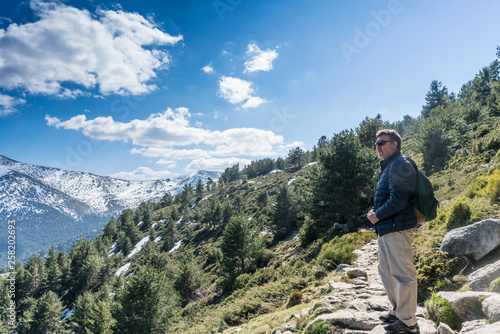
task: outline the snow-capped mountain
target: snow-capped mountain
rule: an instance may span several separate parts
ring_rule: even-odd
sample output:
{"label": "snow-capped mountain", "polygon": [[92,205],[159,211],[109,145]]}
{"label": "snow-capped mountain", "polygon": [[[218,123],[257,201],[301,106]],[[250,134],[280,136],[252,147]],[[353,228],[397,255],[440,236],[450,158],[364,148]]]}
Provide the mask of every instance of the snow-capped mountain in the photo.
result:
{"label": "snow-capped mountain", "polygon": [[[63,241],[100,228],[108,221],[111,215],[116,215],[124,209],[129,208],[134,209],[143,201],[158,201],[167,191],[174,195],[179,193],[186,184],[195,185],[200,178],[205,184],[209,177],[216,181],[221,174],[217,172],[200,171],[176,178],[150,181],[130,181],[80,172],[70,171],[18,162],[0,155],[0,218],[1,226],[5,226],[8,219],[16,219],[17,228],[17,236],[20,243],[20,248],[26,248],[27,243],[37,243],[36,238],[41,235],[47,237],[48,233],[57,234],[61,238],[47,238],[52,239],[51,244]],[[0,248],[7,239],[3,237],[0,241]],[[0,237],[8,229],[2,228],[0,232]]]}

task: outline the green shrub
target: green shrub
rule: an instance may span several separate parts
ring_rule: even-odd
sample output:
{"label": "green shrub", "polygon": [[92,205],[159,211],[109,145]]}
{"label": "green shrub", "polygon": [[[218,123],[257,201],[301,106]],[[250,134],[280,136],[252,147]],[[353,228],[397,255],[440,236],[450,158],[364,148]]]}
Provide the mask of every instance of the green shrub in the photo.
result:
{"label": "green shrub", "polygon": [[460,328],[462,321],[459,316],[455,313],[449,304],[445,299],[441,298],[434,293],[433,293],[430,299],[425,302],[425,306],[431,319],[439,323],[444,323],[448,325],[452,328],[456,330]]}
{"label": "green shrub", "polygon": [[237,290],[245,287],[248,283],[251,277],[251,275],[247,273],[239,275],[235,280],[234,285],[234,290]]}
{"label": "green shrub", "polygon": [[448,230],[450,230],[459,227],[464,226],[470,223],[471,216],[472,214],[470,206],[466,199],[462,197],[454,201],[450,209],[450,212],[447,221],[447,226]]}
{"label": "green shrub", "polygon": [[488,177],[488,183],[486,189],[488,196],[492,202],[494,202],[500,200],[500,170],[495,170],[495,172]]}
{"label": "green shrub", "polygon": [[346,234],[340,237],[338,236],[334,237],[331,241],[323,245],[317,259],[317,263],[330,270],[335,269],[340,263],[352,264],[356,257],[353,251],[376,236],[372,233],[366,232],[357,232],[355,233]]}
{"label": "green shrub", "polygon": [[500,292],[500,278],[498,278],[494,280],[490,283],[490,291],[495,292]]}
{"label": "green shrub", "polygon": [[418,299],[422,301],[428,298],[430,293],[438,291],[442,289],[443,285],[451,284],[445,279],[452,276],[455,265],[455,260],[450,260],[446,257],[446,253],[439,250],[435,251],[429,250],[425,250],[415,255],[415,266],[417,271],[418,287]]}
{"label": "green shrub", "polygon": [[307,334],[326,334],[330,333],[330,328],[327,324],[322,321],[318,321],[313,324],[309,330],[306,329],[304,333]]}
{"label": "green shrub", "polygon": [[302,297],[302,292],[300,291],[293,291],[290,295],[287,304],[287,308],[292,307],[301,303]]}

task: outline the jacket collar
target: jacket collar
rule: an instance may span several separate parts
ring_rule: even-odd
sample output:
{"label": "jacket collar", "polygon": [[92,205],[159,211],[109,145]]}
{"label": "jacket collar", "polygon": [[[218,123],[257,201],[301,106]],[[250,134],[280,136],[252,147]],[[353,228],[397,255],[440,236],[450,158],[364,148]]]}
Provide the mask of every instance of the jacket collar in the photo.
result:
{"label": "jacket collar", "polygon": [[396,157],[402,154],[401,153],[398,149],[396,152],[395,152],[384,160],[382,161],[380,161],[381,169],[382,172],[392,160]]}

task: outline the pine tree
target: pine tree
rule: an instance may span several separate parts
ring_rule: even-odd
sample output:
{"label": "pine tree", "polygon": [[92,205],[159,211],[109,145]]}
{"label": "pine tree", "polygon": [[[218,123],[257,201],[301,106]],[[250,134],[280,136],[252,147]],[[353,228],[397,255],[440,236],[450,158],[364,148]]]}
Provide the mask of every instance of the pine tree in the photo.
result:
{"label": "pine tree", "polygon": [[221,250],[224,257],[224,263],[227,273],[232,274],[240,272],[245,272],[246,264],[251,248],[251,234],[250,229],[248,226],[247,219],[243,216],[233,216],[229,221],[224,230],[222,239]]}
{"label": "pine tree", "polygon": [[313,204],[312,213],[317,219],[318,231],[323,231],[330,226],[341,217],[345,218],[349,230],[354,231],[358,226],[358,217],[368,208],[363,206],[363,199],[370,198],[376,183],[375,172],[377,165],[377,160],[374,150],[362,146],[358,138],[352,130],[346,130],[334,135],[328,147],[320,151],[318,166],[315,174],[312,178]]}
{"label": "pine tree", "polygon": [[196,196],[196,202],[202,201],[200,200],[203,199],[205,188],[204,190],[204,185],[201,179],[198,179],[196,186],[195,192]]}
{"label": "pine tree", "polygon": [[387,124],[383,122],[380,114],[377,114],[377,116],[371,119],[367,117],[362,121],[356,129],[356,133],[361,143],[364,147],[373,148],[374,138],[376,138],[376,133],[383,128]]}
{"label": "pine tree", "polygon": [[33,318],[32,333],[42,334],[69,333],[69,332],[66,328],[66,323],[60,320],[63,312],[63,307],[62,303],[54,292],[50,291],[44,294],[37,302],[36,310],[35,310]]}
{"label": "pine tree", "polygon": [[160,205],[163,207],[165,207],[169,206],[173,204],[173,196],[168,192],[167,191],[163,197],[162,197],[160,201]]}
{"label": "pine tree", "polygon": [[296,228],[297,217],[297,213],[292,198],[291,192],[289,188],[285,183],[279,187],[278,192],[276,198],[276,205],[274,206],[272,219],[271,228],[274,233],[276,238],[280,240],[286,237],[290,233],[293,228]]}
{"label": "pine tree", "polygon": [[117,322],[117,332],[124,334],[151,333],[162,333],[167,331],[170,322],[172,318],[178,310],[179,298],[178,294],[173,287],[171,282],[165,274],[147,266],[130,278],[129,282],[121,293],[118,299],[121,306],[116,316]]}
{"label": "pine tree", "polygon": [[432,109],[436,108],[437,106],[441,106],[445,107],[449,100],[449,95],[446,86],[442,86],[442,82],[435,80],[431,81],[430,89],[425,96],[426,104],[422,108],[421,114],[423,118],[427,118],[430,116]]}
{"label": "pine tree", "polygon": [[439,119],[430,119],[422,125],[420,129],[418,150],[423,154],[423,168],[426,173],[431,173],[442,169],[449,158],[448,151],[448,140],[445,133],[444,126]]}

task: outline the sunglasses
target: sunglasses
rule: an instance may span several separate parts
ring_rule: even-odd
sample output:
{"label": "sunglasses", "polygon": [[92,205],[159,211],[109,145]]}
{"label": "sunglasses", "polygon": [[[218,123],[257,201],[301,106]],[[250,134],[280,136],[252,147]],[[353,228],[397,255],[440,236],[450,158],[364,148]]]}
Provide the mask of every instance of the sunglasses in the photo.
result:
{"label": "sunglasses", "polygon": [[390,140],[392,141],[379,140],[381,141],[378,141],[374,143],[375,147],[379,147],[384,146],[387,142],[391,142],[391,143],[395,141]]}

